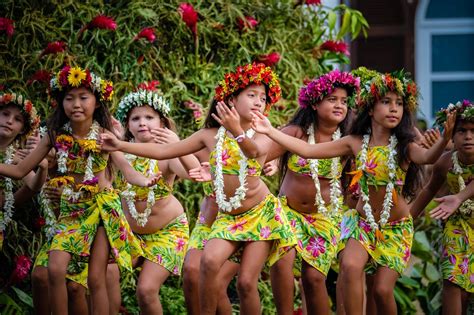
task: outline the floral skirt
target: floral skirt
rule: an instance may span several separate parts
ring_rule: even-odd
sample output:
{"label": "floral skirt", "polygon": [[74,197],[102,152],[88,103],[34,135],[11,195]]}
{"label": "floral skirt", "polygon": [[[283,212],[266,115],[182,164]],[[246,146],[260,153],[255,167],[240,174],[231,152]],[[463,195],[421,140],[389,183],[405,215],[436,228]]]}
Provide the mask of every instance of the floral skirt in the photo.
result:
{"label": "floral skirt", "polygon": [[319,213],[301,213],[290,208],[287,204],[286,197],[280,197],[282,207],[290,223],[291,229],[297,240],[296,249],[299,257],[326,276],[336,255],[337,251],[337,246],[339,238],[339,228],[333,219]]}
{"label": "floral skirt", "polygon": [[199,212],[198,219],[191,233],[188,246],[188,250],[192,249],[203,250],[205,245],[208,241],[208,237],[211,231],[211,227],[207,226],[203,218]]}
{"label": "floral skirt", "polygon": [[443,278],[459,286],[468,292],[474,293],[474,217],[471,217],[459,214],[455,214],[448,219],[443,230],[442,244],[441,267]]}
{"label": "floral skirt", "polygon": [[365,249],[370,257],[366,270],[369,273],[374,273],[379,266],[387,267],[401,274],[407,266],[411,253],[411,249],[414,232],[413,221],[411,217],[406,217],[399,220],[387,223],[381,230],[381,237],[377,238],[375,232],[371,229],[369,224],[359,214],[356,210],[351,210],[346,212],[342,220],[341,227],[341,241],[346,242],[351,238],[357,240]]}
{"label": "floral skirt", "polygon": [[142,241],[143,255],[144,258],[163,267],[175,275],[180,275],[184,259],[189,238],[189,228],[187,218],[185,213],[183,213],[163,228],[152,234],[137,234]]}
{"label": "floral skirt", "polygon": [[260,241],[274,241],[267,261],[270,266],[276,262],[296,244],[296,239],[291,230],[285,213],[283,212],[278,198],[270,193],[262,202],[251,209],[241,214],[235,215],[219,212],[212,226],[212,230],[208,239],[216,238],[239,242]]}
{"label": "floral skirt", "polygon": [[[73,281],[87,288],[88,288],[87,284],[88,270],[88,263],[83,261],[79,261],[74,259],[72,259],[69,264],[67,270],[66,279]],[[35,267],[38,266],[47,268],[49,260],[49,254],[48,254],[51,242],[45,242],[41,248],[36,258],[34,265]]]}
{"label": "floral skirt", "polygon": [[96,194],[89,198],[82,199],[75,202],[62,198],[60,204],[60,215],[58,221],[57,227],[59,231],[53,238],[50,250],[58,250],[65,251],[78,256],[89,256],[94,238],[100,225],[104,226],[111,249],[111,256],[122,270],[132,270],[132,259],[143,255],[139,240],[135,237],[123,213],[119,196],[114,190],[105,190]]}

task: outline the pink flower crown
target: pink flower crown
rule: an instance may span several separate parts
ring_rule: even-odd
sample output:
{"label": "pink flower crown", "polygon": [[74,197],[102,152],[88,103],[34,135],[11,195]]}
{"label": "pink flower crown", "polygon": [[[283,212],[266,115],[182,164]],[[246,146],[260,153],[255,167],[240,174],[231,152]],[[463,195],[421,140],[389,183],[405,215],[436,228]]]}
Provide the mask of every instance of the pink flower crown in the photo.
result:
{"label": "pink flower crown", "polygon": [[11,93],[0,94],[0,107],[11,104],[18,106],[25,115],[29,117],[27,124],[27,129],[26,127],[27,134],[31,131],[35,129],[39,126],[40,120],[39,116],[37,114],[37,110],[33,105],[31,101],[25,98],[21,94]]}
{"label": "pink flower crown", "polygon": [[51,79],[49,89],[50,87],[50,94],[54,96],[57,93],[67,89],[81,87],[87,88],[94,92],[97,92],[100,96],[100,101],[111,102],[114,91],[112,82],[101,78],[88,69],[83,69],[79,67],[72,67],[68,65],[64,67]]}
{"label": "pink flower crown", "polygon": [[255,84],[259,85],[260,84],[266,85],[268,89],[268,97],[266,111],[268,111],[272,105],[276,103],[281,98],[281,89],[277,75],[268,67],[261,63],[254,63],[237,67],[236,71],[225,74],[224,80],[220,81],[218,85],[215,89],[215,99],[218,101],[225,101],[227,98],[240,89],[244,89],[250,85]]}
{"label": "pink flower crown", "polygon": [[336,69],[319,77],[319,78],[313,80],[308,84],[300,89],[298,100],[301,108],[307,108],[323,100],[324,97],[334,92],[335,88],[341,88],[346,89],[348,96],[348,106],[351,107],[355,106],[356,99],[360,89],[360,79],[347,72],[342,72]]}

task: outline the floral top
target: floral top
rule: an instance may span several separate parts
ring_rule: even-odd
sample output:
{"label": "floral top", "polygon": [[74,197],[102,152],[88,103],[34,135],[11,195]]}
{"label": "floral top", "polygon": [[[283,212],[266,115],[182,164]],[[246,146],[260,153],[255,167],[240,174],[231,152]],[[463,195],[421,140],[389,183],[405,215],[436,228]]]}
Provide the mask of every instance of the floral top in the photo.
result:
{"label": "floral top", "polygon": [[458,179],[459,175],[464,179],[465,184],[468,185],[474,178],[474,164],[468,165],[463,165],[460,161],[459,164],[461,166],[463,173],[461,174],[457,174],[455,173],[453,168],[449,169],[449,170],[446,176],[446,181],[451,193],[458,193],[459,191],[459,184]]}
{"label": "floral top", "polygon": [[75,139],[71,136],[66,134],[61,134],[56,137],[55,145],[54,143],[55,148],[64,147],[68,148],[68,154],[66,163],[68,172],[78,174],[84,174],[86,167],[87,159],[91,153],[93,157],[92,169],[94,173],[100,172],[107,167],[108,159],[108,153],[105,153],[99,150],[97,146],[96,141],[92,140],[79,139]]}
{"label": "floral top", "polygon": [[[240,149],[238,144],[236,140],[225,135],[224,144],[223,142],[222,164],[223,174],[232,175],[239,175],[239,171]],[[248,159],[248,176],[260,176],[262,171],[262,167],[256,159]],[[217,151],[213,150],[210,155],[210,159],[211,173],[215,174],[216,166],[216,152]]]}
{"label": "floral top", "polygon": [[[152,160],[148,158],[134,156],[127,153],[127,158],[131,164],[134,169],[139,172],[146,176],[150,176],[156,174],[160,171],[158,165],[157,160],[152,170],[150,169]],[[156,185],[153,186],[154,188],[155,201],[168,197],[173,191],[173,187],[166,182],[162,176],[160,178]],[[140,201],[147,200],[148,192],[150,188],[148,187],[143,187],[132,185],[132,190],[136,193],[135,200]],[[127,186],[125,180],[123,180],[123,187]]]}
{"label": "floral top", "polygon": [[[307,176],[311,176],[311,172],[310,165],[307,159],[301,157],[295,154],[291,154],[288,160],[287,165],[290,170],[297,173]],[[328,179],[332,179],[331,173],[332,159],[319,159],[318,162],[318,177]],[[342,170],[342,165],[340,162],[338,168],[339,168],[338,177],[340,177]]]}
{"label": "floral top", "polygon": [[[387,163],[388,163],[389,150],[389,146],[376,146],[368,148],[367,156],[366,171],[367,179],[367,184],[371,186],[380,186],[378,185],[386,186],[390,180],[389,177],[389,171]],[[396,177],[394,185],[399,187],[404,185],[406,173],[397,163],[397,167],[395,171]],[[360,151],[356,158],[356,168],[359,169],[361,165],[360,156]]]}

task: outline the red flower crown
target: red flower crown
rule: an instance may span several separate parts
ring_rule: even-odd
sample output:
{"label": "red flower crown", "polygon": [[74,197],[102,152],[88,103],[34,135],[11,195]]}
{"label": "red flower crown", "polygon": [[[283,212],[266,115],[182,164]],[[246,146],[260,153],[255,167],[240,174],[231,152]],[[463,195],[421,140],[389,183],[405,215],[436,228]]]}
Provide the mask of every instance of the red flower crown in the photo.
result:
{"label": "red flower crown", "polygon": [[6,105],[13,104],[20,107],[22,112],[28,116],[28,121],[24,124],[28,126],[26,129],[28,134],[39,126],[40,120],[39,116],[37,115],[37,111],[30,100],[26,99],[22,95],[14,93],[5,93],[0,95],[0,108]]}

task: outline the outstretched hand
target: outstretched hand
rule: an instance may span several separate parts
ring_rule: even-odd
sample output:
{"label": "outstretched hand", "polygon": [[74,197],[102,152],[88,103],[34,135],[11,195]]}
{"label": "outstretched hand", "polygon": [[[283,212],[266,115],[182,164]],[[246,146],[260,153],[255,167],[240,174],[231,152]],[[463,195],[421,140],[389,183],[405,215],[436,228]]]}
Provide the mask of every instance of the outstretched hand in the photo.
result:
{"label": "outstretched hand", "polygon": [[171,130],[167,128],[159,128],[157,129],[153,129],[149,132],[153,135],[154,141],[155,143],[160,144],[169,144],[179,142],[180,140],[177,134],[176,134]]}
{"label": "outstretched hand", "polygon": [[279,169],[278,164],[278,159],[275,159],[264,164],[263,171],[265,176],[273,176],[278,170]]}
{"label": "outstretched hand", "polygon": [[443,135],[445,139],[451,139],[453,134],[455,122],[456,120],[456,113],[455,111],[447,114],[446,123],[445,121],[444,127],[444,131]]}
{"label": "outstretched hand", "polygon": [[[240,116],[235,108],[232,104],[228,106],[225,102],[219,101],[216,106],[217,115],[213,113],[211,114],[214,119],[222,126],[229,131],[234,134],[235,130],[240,128]],[[240,132],[235,132],[238,133]]]}
{"label": "outstretched hand", "polygon": [[432,210],[430,212],[430,216],[435,219],[440,219],[444,220],[446,219],[456,211],[460,206],[462,202],[462,200],[456,195],[448,195],[446,196],[433,199],[440,204]]}
{"label": "outstretched hand", "polygon": [[421,144],[424,148],[428,149],[432,147],[439,139],[441,136],[439,129],[435,128],[437,129],[429,129],[424,132],[423,137]]}
{"label": "outstretched hand", "polygon": [[272,126],[270,122],[267,117],[265,117],[262,113],[258,112],[252,112],[252,121],[251,126],[256,132],[264,134],[268,134],[271,130]]}
{"label": "outstretched hand", "polygon": [[121,142],[114,134],[110,133],[101,133],[98,141],[97,142],[98,145],[102,151],[110,152],[119,151],[120,142]]}
{"label": "outstretched hand", "polygon": [[190,169],[188,173],[190,178],[198,182],[202,182],[211,181],[212,179],[210,171],[210,166],[209,162],[202,162],[200,167],[192,169]]}
{"label": "outstretched hand", "polygon": [[150,177],[148,177],[146,182],[144,186],[149,187],[156,185],[162,176],[162,174],[161,172],[157,172],[157,173]]}

